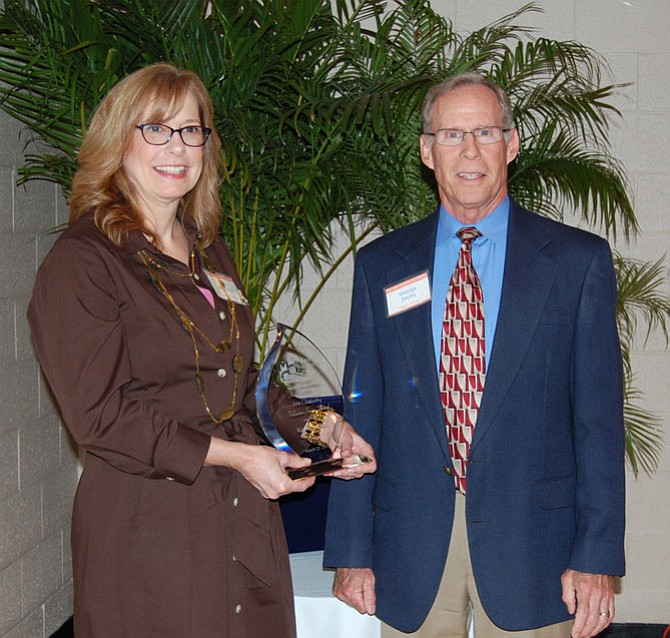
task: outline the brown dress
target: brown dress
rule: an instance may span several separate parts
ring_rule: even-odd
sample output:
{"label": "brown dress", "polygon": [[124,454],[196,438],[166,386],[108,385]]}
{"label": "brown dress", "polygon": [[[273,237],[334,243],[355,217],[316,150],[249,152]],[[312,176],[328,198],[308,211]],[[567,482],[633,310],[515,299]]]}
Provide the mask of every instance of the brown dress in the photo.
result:
{"label": "brown dress", "polygon": [[[124,249],[116,248],[96,228],[91,216],[85,216],[62,234],[39,270],[28,314],[37,353],[70,433],[87,454],[75,499],[72,530],[75,634],[79,638],[290,638],[295,635],[292,592],[286,544],[277,503],[265,499],[240,474],[227,468],[202,467],[211,436],[261,445],[254,414],[253,319],[249,306],[213,295],[214,309],[197,285],[212,289],[197,251],[193,278],[189,268],[154,249],[139,232],[132,235]],[[234,403],[235,417],[217,426],[208,416],[195,381],[196,369],[193,340],[180,323],[176,310],[152,281],[139,254],[144,249],[161,282],[179,305],[213,343],[230,339],[233,312],[240,331],[239,344],[234,331],[230,350],[217,354],[196,331],[204,389],[211,411],[217,414]],[[206,252],[212,265],[242,288],[227,246],[220,238]],[[285,398],[273,398],[274,409],[282,416],[283,435],[295,444],[304,416],[290,413]],[[233,362],[236,353],[243,359],[236,375]],[[186,230],[192,244],[196,233]]]}

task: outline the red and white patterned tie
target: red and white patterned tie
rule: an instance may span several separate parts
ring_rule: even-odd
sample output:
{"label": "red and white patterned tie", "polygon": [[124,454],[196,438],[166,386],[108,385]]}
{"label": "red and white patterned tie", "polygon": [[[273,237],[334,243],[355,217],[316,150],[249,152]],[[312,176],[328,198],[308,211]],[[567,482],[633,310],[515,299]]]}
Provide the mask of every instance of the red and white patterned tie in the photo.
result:
{"label": "red and white patterned tie", "polygon": [[449,285],[442,332],[440,374],[440,387],[457,490],[466,493],[466,470],[470,446],[477,418],[485,381],[485,344],[483,295],[480,282],[472,263],[471,243],[482,234],[474,227],[466,227],[457,232],[462,242],[457,264]]}

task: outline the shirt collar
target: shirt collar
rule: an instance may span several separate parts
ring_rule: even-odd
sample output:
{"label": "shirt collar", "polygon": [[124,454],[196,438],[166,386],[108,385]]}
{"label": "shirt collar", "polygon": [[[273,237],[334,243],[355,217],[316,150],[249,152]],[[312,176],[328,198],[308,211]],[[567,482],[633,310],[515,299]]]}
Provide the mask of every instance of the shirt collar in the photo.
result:
{"label": "shirt collar", "polygon": [[[490,213],[474,225],[482,234],[486,238],[497,244],[505,244],[509,217],[510,199],[507,195]],[[466,226],[450,214],[446,209],[443,204],[440,204],[439,213],[439,219],[437,235],[437,245],[448,241],[455,238],[457,231]]]}

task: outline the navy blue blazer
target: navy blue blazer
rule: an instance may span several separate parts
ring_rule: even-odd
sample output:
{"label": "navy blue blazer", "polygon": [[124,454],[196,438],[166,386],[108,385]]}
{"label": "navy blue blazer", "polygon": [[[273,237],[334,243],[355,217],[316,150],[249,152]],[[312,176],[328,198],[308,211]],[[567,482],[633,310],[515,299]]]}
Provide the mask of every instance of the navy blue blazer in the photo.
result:
{"label": "navy blue blazer", "polygon": [[[523,630],[567,620],[569,615],[561,599],[561,574],[568,568],[590,573],[618,575],[624,574],[624,441],[621,354],[615,318],[616,284],[609,244],[604,239],[529,212],[512,201],[501,305],[481,406],[469,457],[466,515],[473,571],[481,600],[492,621],[506,630]],[[423,622],[435,598],[447,556],[453,519],[455,492],[432,339],[430,302],[388,318],[384,288],[427,270],[432,275],[438,213],[382,237],[362,249],[357,256],[344,386],[346,419],[375,447],[378,472],[352,482],[333,481],[330,492],[324,564],[330,567],[371,567],[376,575],[377,616],[405,632],[415,631]]]}

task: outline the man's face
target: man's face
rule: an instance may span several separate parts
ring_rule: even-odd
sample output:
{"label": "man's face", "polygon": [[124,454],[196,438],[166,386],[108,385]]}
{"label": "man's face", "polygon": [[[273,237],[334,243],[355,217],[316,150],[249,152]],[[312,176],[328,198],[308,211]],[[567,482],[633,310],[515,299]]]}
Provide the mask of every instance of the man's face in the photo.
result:
{"label": "man's face", "polygon": [[[517,131],[512,129],[509,141],[504,138],[492,144],[478,144],[473,135],[467,133],[461,143],[455,146],[441,146],[430,136],[421,135],[421,157],[424,164],[433,170],[437,181],[440,199],[448,212],[465,224],[474,223],[489,214],[507,195],[507,165],[518,155],[519,143]],[[495,94],[487,87],[475,85],[458,88],[443,95],[435,101],[431,121],[431,132],[444,127],[467,131],[486,126],[503,126],[501,111]]]}

